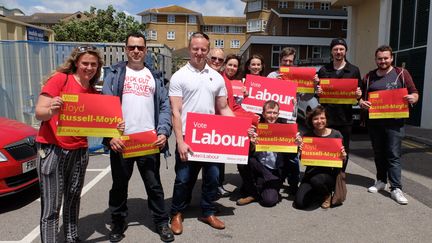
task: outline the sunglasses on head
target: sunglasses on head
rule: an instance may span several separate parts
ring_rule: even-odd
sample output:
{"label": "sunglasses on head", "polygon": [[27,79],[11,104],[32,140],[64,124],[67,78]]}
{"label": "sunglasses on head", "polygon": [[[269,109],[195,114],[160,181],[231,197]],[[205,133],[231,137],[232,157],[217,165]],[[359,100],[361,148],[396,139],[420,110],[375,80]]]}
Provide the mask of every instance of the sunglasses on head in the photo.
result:
{"label": "sunglasses on head", "polygon": [[79,53],[83,53],[89,51],[95,51],[98,49],[95,46],[91,45],[80,45],[82,46],[78,46],[77,48],[79,52]]}
{"label": "sunglasses on head", "polygon": [[222,62],[225,60],[222,58],[220,58],[212,56],[210,59],[214,62],[217,61]]}
{"label": "sunglasses on head", "polygon": [[138,46],[134,45],[136,46],[126,46],[127,50],[130,51],[134,51],[137,47],[138,51],[144,51],[145,47],[146,46]]}

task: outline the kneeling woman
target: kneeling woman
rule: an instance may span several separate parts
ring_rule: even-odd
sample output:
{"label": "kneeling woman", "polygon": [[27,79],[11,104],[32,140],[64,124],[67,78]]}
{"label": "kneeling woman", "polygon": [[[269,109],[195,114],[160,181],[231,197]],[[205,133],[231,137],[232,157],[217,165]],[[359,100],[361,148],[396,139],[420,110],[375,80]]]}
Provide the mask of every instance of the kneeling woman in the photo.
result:
{"label": "kneeling woman", "polygon": [[[339,168],[315,166],[307,166],[302,181],[295,198],[295,208],[302,209],[306,208],[313,203],[315,199],[320,200],[321,206],[323,208],[329,208],[331,204],[332,193],[335,189],[336,179],[341,169]],[[336,130],[327,127],[327,119],[324,107],[319,105],[308,116],[306,122],[308,127],[313,129],[304,134],[305,137],[339,138],[343,138],[340,132]],[[346,155],[343,145],[341,148],[341,157],[342,161],[345,161]]]}

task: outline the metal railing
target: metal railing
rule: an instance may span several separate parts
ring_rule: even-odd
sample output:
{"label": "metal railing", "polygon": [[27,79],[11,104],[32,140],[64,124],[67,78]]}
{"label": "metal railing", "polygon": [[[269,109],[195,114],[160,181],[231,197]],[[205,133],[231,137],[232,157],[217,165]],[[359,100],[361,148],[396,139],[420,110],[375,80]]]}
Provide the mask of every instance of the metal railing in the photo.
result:
{"label": "metal railing", "polygon": [[[37,97],[41,89],[41,81],[48,75],[68,57],[74,47],[81,44],[89,44],[94,45],[102,51],[105,66],[109,66],[116,63],[127,59],[124,52],[124,43],[83,43],[20,41],[0,41],[0,116],[18,120],[33,126],[38,126],[39,122],[34,119],[34,111]],[[146,63],[164,74],[168,80],[171,76],[171,69],[172,63],[171,50],[165,50],[159,45],[152,46],[148,45],[149,50],[146,57]]]}

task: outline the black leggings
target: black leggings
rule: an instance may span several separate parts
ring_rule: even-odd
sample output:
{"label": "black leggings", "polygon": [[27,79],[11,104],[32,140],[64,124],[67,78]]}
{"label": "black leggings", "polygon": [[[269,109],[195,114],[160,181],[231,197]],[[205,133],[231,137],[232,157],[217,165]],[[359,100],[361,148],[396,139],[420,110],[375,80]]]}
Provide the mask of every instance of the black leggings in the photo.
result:
{"label": "black leggings", "polygon": [[306,182],[301,183],[296,195],[295,200],[295,204],[296,208],[301,209],[307,208],[315,200],[323,200],[325,195],[329,195],[332,191],[335,185],[335,178],[329,174],[321,173],[313,176]]}

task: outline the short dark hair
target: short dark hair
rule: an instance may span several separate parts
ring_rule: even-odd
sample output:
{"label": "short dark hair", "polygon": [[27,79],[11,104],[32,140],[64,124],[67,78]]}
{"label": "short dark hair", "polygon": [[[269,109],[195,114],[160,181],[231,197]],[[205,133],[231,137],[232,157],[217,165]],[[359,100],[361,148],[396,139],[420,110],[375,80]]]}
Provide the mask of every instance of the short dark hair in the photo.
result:
{"label": "short dark hair", "polygon": [[291,47],[286,47],[284,48],[283,48],[281,53],[280,54],[280,59],[281,61],[283,57],[287,56],[294,55],[294,59],[296,54],[296,49],[295,49]]}
{"label": "short dark hair", "polygon": [[273,100],[270,100],[266,101],[263,105],[263,113],[265,112],[267,108],[268,108],[272,109],[277,107],[279,109],[280,107],[279,103]]}
{"label": "short dark hair", "polygon": [[393,52],[391,47],[388,45],[384,45],[380,46],[376,49],[375,54],[375,58],[378,52],[382,52],[389,51],[391,55],[392,56],[393,56]]}
{"label": "short dark hair", "polygon": [[311,129],[313,129],[313,126],[312,121],[314,117],[324,113],[324,114],[327,119],[327,114],[325,108],[321,105],[319,105],[316,107],[311,111],[306,114],[306,125]]}
{"label": "short dark hair", "polygon": [[130,37],[143,38],[145,47],[146,45],[146,40],[145,36],[141,33],[137,32],[132,32],[134,33],[129,33],[126,38],[125,42],[125,46],[129,45],[128,44],[128,41]]}

